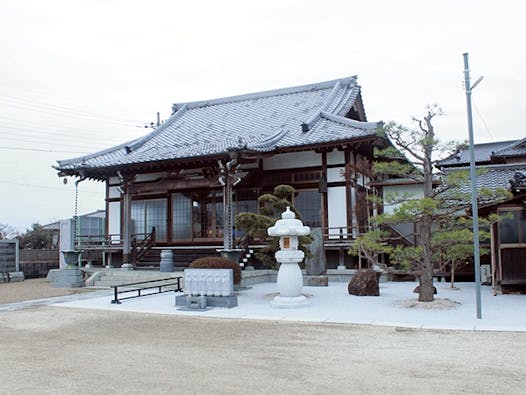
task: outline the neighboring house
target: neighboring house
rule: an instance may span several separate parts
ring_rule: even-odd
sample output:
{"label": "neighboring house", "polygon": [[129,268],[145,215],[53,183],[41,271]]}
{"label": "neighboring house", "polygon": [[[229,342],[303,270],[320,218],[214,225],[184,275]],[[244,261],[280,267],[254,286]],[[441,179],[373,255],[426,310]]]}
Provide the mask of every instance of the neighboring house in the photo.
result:
{"label": "neighboring house", "polygon": [[[59,232],[60,250],[72,250],[76,248],[83,249],[86,245],[90,245],[94,242],[98,244],[101,240],[105,240],[107,235],[106,230],[106,214],[105,210],[96,210],[96,211],[80,215],[76,218],[74,217],[58,221],[59,227]],[[62,254],[60,254],[59,259],[60,263],[60,267],[65,267],[66,263]],[[103,260],[99,253],[100,260]]]}
{"label": "neighboring house", "polygon": [[[52,242],[52,249],[20,249],[20,264],[27,277],[42,277],[47,275],[48,271],[59,267],[59,261],[61,267],[66,265],[64,259],[60,251],[74,249],[76,244],[80,243],[80,249],[87,242],[94,239],[99,240],[105,237],[105,210],[99,210],[84,214],[78,216],[76,221],[74,217],[50,223],[42,226],[42,229],[50,235]],[[102,261],[101,253],[93,257],[94,260]],[[75,237],[75,229],[78,229],[78,237]],[[91,258],[91,256],[85,256],[86,259]]]}
{"label": "neighboring house", "polygon": [[[491,242],[487,246],[491,251],[491,255],[481,257],[481,263],[491,265],[490,273],[494,284],[504,292],[512,291],[518,288],[526,289],[526,139],[475,145],[475,160],[477,169],[484,171],[477,176],[477,187],[490,189],[503,188],[513,193],[513,198],[497,204],[481,204],[479,208],[479,215],[485,215],[494,212],[504,215],[504,219],[491,228]],[[447,159],[440,162],[441,170],[447,172],[463,170],[469,170],[469,150],[465,149]]]}
{"label": "neighboring house", "polygon": [[107,234],[111,234],[114,246],[122,242],[123,263],[139,264],[132,240],[150,238],[155,227],[155,248],[171,248],[175,250],[207,250],[215,252],[218,247],[229,250],[237,246],[241,233],[233,228],[233,217],[236,213],[257,211],[257,198],[282,183],[296,187],[295,205],[301,212],[307,226],[323,228],[326,240],[341,239],[349,242],[358,234],[368,229],[368,220],[374,209],[366,197],[377,192],[370,188],[368,175],[374,147],[386,147],[390,141],[377,135],[378,122],[367,122],[356,76],[321,83],[198,102],[174,104],[172,117],[151,133],[139,139],[86,156],[61,161],[55,166],[61,176],[70,176],[106,182]]}

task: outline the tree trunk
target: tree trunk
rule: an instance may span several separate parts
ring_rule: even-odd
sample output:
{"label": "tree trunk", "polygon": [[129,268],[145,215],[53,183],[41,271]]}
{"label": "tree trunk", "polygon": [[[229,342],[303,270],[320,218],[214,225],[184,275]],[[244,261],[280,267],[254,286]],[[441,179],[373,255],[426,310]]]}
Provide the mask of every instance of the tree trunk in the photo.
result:
{"label": "tree trunk", "polygon": [[[419,301],[426,302],[430,302],[434,300],[433,276],[432,248],[431,244],[433,216],[429,213],[425,213],[422,217],[421,230],[421,236],[423,251],[423,255],[421,265]],[[423,144],[423,178],[424,198],[429,199],[433,199],[433,173],[432,156],[434,143],[434,130],[431,121],[433,114],[429,111],[428,114],[424,119],[426,123],[426,127],[420,127],[424,133]]]}
{"label": "tree trunk", "polygon": [[455,279],[454,278],[456,265],[453,262],[451,265],[451,288],[455,288],[454,283]]}
{"label": "tree trunk", "polygon": [[431,244],[431,237],[432,217],[425,215],[421,225],[421,232],[423,252],[419,282],[420,286],[419,290],[419,301],[424,302],[430,302],[434,300],[433,275],[433,268]]}

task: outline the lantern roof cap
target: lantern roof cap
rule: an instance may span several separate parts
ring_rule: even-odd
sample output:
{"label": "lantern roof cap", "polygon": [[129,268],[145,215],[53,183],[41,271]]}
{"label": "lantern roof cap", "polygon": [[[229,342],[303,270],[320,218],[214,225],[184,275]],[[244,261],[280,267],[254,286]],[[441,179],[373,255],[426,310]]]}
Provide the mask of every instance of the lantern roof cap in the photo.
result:
{"label": "lantern roof cap", "polygon": [[297,219],[295,214],[290,209],[288,206],[281,216],[281,219],[276,222],[274,226],[270,227],[267,231],[270,236],[304,236],[310,234],[310,227],[304,226],[301,220]]}

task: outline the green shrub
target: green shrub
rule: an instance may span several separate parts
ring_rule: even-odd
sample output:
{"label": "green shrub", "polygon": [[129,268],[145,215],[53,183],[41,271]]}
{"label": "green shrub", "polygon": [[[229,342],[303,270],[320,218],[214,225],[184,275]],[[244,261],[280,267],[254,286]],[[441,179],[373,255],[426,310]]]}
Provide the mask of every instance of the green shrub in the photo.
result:
{"label": "green shrub", "polygon": [[195,260],[190,264],[189,268],[216,269],[233,269],[233,278],[234,284],[239,285],[241,281],[241,269],[238,263],[219,257],[203,257]]}

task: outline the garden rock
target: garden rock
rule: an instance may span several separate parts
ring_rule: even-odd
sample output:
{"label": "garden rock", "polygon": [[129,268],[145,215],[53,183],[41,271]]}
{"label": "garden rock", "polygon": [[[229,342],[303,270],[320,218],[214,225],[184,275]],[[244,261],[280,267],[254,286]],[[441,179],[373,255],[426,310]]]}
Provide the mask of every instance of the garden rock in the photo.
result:
{"label": "garden rock", "polygon": [[379,290],[378,273],[373,270],[358,270],[353,276],[348,286],[348,293],[352,295],[361,296],[380,296]]}

